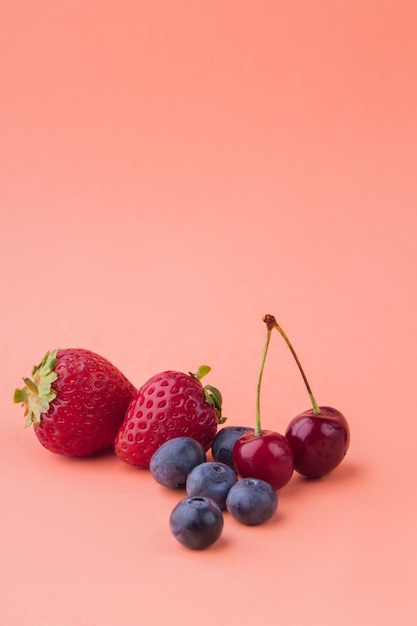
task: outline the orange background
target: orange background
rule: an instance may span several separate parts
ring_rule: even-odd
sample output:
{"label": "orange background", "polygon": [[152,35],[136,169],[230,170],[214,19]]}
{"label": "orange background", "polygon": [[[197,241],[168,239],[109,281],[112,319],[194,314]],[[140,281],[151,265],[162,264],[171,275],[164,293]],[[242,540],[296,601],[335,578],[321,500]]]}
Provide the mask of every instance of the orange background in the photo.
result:
{"label": "orange background", "polygon": [[[0,623],[5,626],[105,626],[238,624],[242,626],[333,626],[415,624],[416,538],[416,307],[417,3],[383,0],[293,1],[41,0],[2,0],[0,7],[0,53],[2,96],[0,100],[1,418]],[[228,424],[253,425],[257,374],[265,336],[264,313],[274,314],[292,339],[319,403],[339,407],[351,424],[352,443],[344,464],[323,480],[308,483],[296,476],[280,492],[277,518],[260,528],[243,527],[226,515],[223,536],[211,549],[201,552],[186,551],[170,535],[166,521],[180,495],[157,486],[148,473],[128,467],[113,455],[77,461],[48,453],[24,426],[22,408],[12,403],[13,390],[49,348],[86,347],[112,360],[137,386],[164,369],[194,370],[204,362],[213,366],[207,381],[222,389]],[[308,407],[308,397],[290,354],[276,332],[271,345],[263,381],[262,426],[283,431],[291,417]]]}

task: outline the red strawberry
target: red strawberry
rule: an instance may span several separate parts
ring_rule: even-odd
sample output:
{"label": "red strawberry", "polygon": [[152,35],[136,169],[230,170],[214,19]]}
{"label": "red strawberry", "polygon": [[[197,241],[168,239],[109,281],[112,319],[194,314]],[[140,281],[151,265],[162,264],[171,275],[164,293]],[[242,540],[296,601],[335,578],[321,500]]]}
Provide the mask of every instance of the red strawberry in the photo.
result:
{"label": "red strawberry", "polygon": [[196,374],[187,374],[176,371],[165,371],[150,378],[139,390],[129,405],[125,420],[117,436],[115,443],[115,452],[120,459],[134,466],[148,467],[152,455],[165,441],[180,436],[190,437],[198,441],[205,450],[209,449],[215,436],[218,424],[226,421],[221,416],[222,397],[218,390],[208,385],[203,388],[200,379],[210,371],[211,367],[201,366]]}
{"label": "red strawberry", "polygon": [[88,456],[98,451],[113,447],[117,432],[123,422],[129,403],[136,393],[136,389],[117,368],[104,358],[90,351],[82,349],[60,349],[47,353],[40,364],[32,369],[32,379],[24,378],[25,388],[15,390],[14,401],[24,405],[27,418],[26,426],[34,425],[35,434],[44,447],[53,452],[75,457]]}

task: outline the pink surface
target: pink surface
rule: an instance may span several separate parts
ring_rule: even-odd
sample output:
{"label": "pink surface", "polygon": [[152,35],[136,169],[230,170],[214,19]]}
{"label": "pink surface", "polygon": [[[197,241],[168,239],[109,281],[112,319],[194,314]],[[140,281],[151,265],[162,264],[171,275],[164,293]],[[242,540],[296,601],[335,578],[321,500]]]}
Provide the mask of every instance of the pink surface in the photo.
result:
{"label": "pink surface", "polygon": [[[24,1],[1,3],[0,18],[1,99],[0,104],[1,411],[3,427],[1,443],[0,623],[5,626],[117,626],[234,623],[245,626],[415,625],[416,535],[416,311],[417,4],[413,2],[230,2]],[[277,518],[260,528],[246,528],[227,517],[221,541],[201,554],[185,550],[170,535],[166,521],[180,495],[157,486],[146,471],[132,469],[112,455],[88,460],[73,460],[49,453],[24,426],[22,407],[12,404],[13,391],[49,348],[84,347],[108,357],[138,386],[162,369],[194,370],[204,362],[213,366],[207,381],[221,388],[229,424],[254,424],[256,379],[265,335],[263,314],[274,313],[293,341],[319,403],[337,406],[351,422],[351,447],[343,465],[325,479],[309,483],[296,476],[280,492]],[[283,431],[291,418],[308,407],[308,397],[286,346],[275,334],[264,374],[262,406],[263,427]]]}

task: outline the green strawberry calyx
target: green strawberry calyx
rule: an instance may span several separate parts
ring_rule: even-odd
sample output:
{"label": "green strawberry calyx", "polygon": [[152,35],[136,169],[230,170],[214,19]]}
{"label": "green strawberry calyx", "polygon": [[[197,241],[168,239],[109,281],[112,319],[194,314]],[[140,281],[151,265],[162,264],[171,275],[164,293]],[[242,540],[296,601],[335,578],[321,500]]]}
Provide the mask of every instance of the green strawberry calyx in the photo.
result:
{"label": "green strawberry calyx", "polygon": [[[219,424],[222,424],[228,419],[222,415],[222,403],[223,401],[221,392],[216,388],[210,385],[205,385],[203,388],[205,400],[209,405],[213,406],[216,412]],[[195,373],[189,372],[189,375],[199,381],[211,371],[211,367],[207,365],[201,365]]]}
{"label": "green strawberry calyx", "polygon": [[49,409],[50,403],[56,398],[57,392],[53,389],[52,384],[58,377],[54,370],[57,360],[58,349],[46,353],[40,364],[32,368],[32,378],[23,378],[25,385],[23,388],[14,390],[14,402],[22,404],[25,408],[24,414],[27,418],[25,427],[32,425],[36,426],[41,422],[41,413],[46,413]]}

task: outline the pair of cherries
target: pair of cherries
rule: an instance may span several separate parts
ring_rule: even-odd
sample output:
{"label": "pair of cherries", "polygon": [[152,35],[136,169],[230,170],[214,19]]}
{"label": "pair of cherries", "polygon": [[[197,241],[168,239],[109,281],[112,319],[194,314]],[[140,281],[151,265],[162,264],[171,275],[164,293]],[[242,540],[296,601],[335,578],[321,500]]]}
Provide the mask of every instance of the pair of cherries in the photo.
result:
{"label": "pair of cherries", "polygon": [[[348,422],[338,409],[326,406],[318,406],[299,360],[290,341],[273,316],[268,314],[263,319],[267,327],[267,336],[260,367],[257,387],[256,404],[256,418],[255,429],[247,432],[239,437],[233,447],[233,463],[238,473],[243,477],[259,478],[269,483],[274,489],[278,490],[287,484],[295,471],[309,478],[319,478],[329,473],[341,463],[349,447],[350,437]],[[271,335],[274,328],[281,334],[296,361],[309,395],[313,407],[298,415],[290,422],[284,435],[274,431],[262,429],[260,415],[260,391],[263,372]]]}

